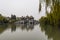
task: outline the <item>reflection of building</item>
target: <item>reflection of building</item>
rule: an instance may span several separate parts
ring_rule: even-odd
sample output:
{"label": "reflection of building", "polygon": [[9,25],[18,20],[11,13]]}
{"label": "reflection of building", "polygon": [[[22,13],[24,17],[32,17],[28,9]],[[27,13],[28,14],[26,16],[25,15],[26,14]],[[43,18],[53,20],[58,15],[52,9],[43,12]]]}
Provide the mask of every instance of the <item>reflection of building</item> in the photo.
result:
{"label": "reflection of building", "polygon": [[34,25],[32,24],[27,25],[27,29],[26,27],[27,31],[29,30],[33,30],[34,29]]}
{"label": "reflection of building", "polygon": [[33,30],[34,29],[34,25],[32,24],[28,25],[26,24],[22,25],[22,23],[20,26],[21,30],[28,30],[26,31]]}
{"label": "reflection of building", "polygon": [[17,28],[20,28],[22,31],[27,30],[27,31],[35,29],[34,28],[34,24],[28,24],[30,25],[24,24],[17,24],[19,25],[15,24],[17,25],[13,24],[11,26],[11,32],[13,32],[17,30]]}

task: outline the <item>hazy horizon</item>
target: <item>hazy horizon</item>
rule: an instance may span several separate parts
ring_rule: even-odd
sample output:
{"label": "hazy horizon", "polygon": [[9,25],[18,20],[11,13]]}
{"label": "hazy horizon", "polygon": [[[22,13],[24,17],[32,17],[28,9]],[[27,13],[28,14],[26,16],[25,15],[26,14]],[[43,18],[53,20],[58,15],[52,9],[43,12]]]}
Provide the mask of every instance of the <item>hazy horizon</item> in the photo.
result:
{"label": "hazy horizon", "polygon": [[[39,11],[39,0],[38,1],[36,0],[0,0],[0,14],[2,14],[4,16],[11,16],[11,14],[13,14],[17,16],[17,17],[26,16],[26,15],[31,16],[31,14],[34,18],[35,16],[35,19],[39,19],[40,16]],[[44,8],[42,9],[44,10]],[[44,13],[46,12],[42,12]],[[45,14],[41,14],[43,15]],[[44,5],[43,4],[43,6],[44,6]]]}

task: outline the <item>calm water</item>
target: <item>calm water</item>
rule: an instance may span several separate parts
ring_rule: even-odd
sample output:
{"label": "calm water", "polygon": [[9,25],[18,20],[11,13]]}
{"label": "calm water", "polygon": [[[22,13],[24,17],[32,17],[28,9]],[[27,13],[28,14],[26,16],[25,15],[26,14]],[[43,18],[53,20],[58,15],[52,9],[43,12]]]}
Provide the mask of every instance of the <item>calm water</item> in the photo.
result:
{"label": "calm water", "polygon": [[60,28],[54,27],[53,27],[49,25],[45,26],[47,25],[39,25],[41,24],[36,25],[30,24],[31,25],[21,24],[9,24],[5,25],[0,25],[0,40],[60,40]]}
{"label": "calm water", "polygon": [[17,25],[11,24],[13,25],[0,25],[0,40],[47,40],[47,35],[46,37],[45,32],[42,32],[40,26],[39,28],[39,24],[37,25]]}

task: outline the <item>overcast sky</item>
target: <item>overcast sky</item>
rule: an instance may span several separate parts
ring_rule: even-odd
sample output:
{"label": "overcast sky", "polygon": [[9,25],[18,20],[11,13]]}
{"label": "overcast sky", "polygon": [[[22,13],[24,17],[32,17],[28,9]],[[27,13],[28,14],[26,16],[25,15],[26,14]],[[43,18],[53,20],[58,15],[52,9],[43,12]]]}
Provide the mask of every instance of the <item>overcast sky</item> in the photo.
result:
{"label": "overcast sky", "polygon": [[[23,16],[30,15],[28,16],[33,15],[36,19],[39,18],[40,15],[38,9],[39,11],[39,0],[0,0],[0,14],[4,15],[5,16],[10,16],[11,14],[15,14],[17,16],[21,16],[19,17]],[[42,11],[43,12],[42,15],[44,15],[44,7],[41,8],[43,8]],[[43,4],[43,6],[44,6],[44,5]]]}
{"label": "overcast sky", "polygon": [[[2,15],[10,16],[12,14],[16,14],[18,16],[25,15],[29,15],[27,14],[31,15],[36,13],[37,11],[38,5],[38,1],[36,0],[0,0],[0,13],[4,14]],[[35,13],[35,11],[36,11],[36,12]]]}

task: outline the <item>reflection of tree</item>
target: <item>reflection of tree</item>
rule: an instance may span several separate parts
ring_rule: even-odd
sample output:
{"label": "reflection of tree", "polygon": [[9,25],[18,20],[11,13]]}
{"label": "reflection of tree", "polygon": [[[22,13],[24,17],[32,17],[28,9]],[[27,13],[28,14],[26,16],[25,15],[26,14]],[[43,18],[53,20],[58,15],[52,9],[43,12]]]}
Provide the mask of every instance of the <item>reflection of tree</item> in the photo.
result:
{"label": "reflection of tree", "polygon": [[45,34],[48,35],[48,39],[53,38],[53,40],[60,40],[60,28],[51,26],[52,25],[43,25],[41,24],[40,26],[42,31],[45,31]]}
{"label": "reflection of tree", "polygon": [[11,25],[11,29],[12,33],[14,31],[16,31],[16,25],[14,24]]}
{"label": "reflection of tree", "polygon": [[8,25],[0,25],[0,35],[2,33],[7,29]]}
{"label": "reflection of tree", "polygon": [[26,30],[24,29],[28,30],[26,31],[33,30],[34,26],[35,25],[31,25],[23,24],[25,25],[20,25],[20,27],[22,30]]}
{"label": "reflection of tree", "polygon": [[15,25],[17,24],[11,24],[11,29],[12,33],[14,31],[16,31],[17,26],[19,28],[20,26],[21,30],[25,31],[24,30],[30,31],[28,30],[33,30],[34,29],[34,25],[32,24],[29,25],[25,24],[21,24]]}
{"label": "reflection of tree", "polygon": [[32,25],[27,25],[26,29],[29,30],[33,30],[34,28],[34,24]]}

